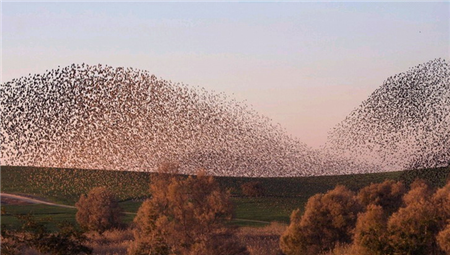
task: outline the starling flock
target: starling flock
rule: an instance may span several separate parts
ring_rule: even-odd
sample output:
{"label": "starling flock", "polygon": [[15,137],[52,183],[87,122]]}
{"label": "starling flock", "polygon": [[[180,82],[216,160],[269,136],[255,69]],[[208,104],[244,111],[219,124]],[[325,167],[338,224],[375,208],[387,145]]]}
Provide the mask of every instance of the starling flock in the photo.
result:
{"label": "starling flock", "polygon": [[329,150],[339,154],[345,154],[354,160],[359,159],[368,162],[375,162],[385,171],[448,166],[450,162],[450,66],[444,59],[436,59],[410,69],[406,72],[389,77],[380,88],[379,88],[344,120],[340,123],[330,132],[327,146]]}
{"label": "starling flock", "polygon": [[201,168],[216,176],[255,176],[269,177],[322,175],[375,172],[384,170],[386,165],[396,163],[403,167],[417,166],[422,167],[438,165],[449,162],[450,85],[448,64],[442,60],[435,60],[388,79],[384,85],[330,133],[329,141],[321,150],[315,150],[287,134],[282,128],[243,104],[222,94],[211,93],[204,89],[160,79],[146,71],[127,68],[98,65],[75,64],[40,74],[25,76],[0,85],[1,134],[1,165],[17,165],[95,169],[142,171],[154,171],[162,163],[170,162],[178,164],[182,173],[190,174]]}

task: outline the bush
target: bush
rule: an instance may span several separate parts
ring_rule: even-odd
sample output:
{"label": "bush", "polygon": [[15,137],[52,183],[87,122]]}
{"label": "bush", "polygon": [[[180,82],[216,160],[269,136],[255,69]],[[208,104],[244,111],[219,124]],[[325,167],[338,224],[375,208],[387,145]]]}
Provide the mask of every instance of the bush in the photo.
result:
{"label": "bush", "polygon": [[73,225],[64,222],[58,225],[59,231],[57,232],[50,232],[46,227],[44,221],[38,221],[31,215],[16,215],[22,225],[19,231],[7,230],[3,225],[1,231],[1,253],[14,255],[17,254],[26,254],[32,252],[39,254],[69,255],[92,254],[92,249],[84,245],[86,239],[81,231],[77,230]]}
{"label": "bush", "polygon": [[230,194],[221,190],[215,179],[200,172],[196,177],[183,178],[172,173],[168,174],[161,173],[153,178],[150,186],[151,198],[145,201],[139,209],[134,221],[136,226],[134,231],[135,241],[129,248],[129,254],[190,254],[219,255],[248,254],[247,250],[239,242],[234,236],[234,230],[225,227],[225,223],[232,218],[232,206],[229,199]]}
{"label": "bush", "polygon": [[357,197],[360,204],[366,207],[370,205],[377,205],[381,206],[384,211],[389,215],[398,210],[402,204],[402,196],[406,193],[406,189],[404,185],[400,182],[395,182],[391,180],[387,180],[382,183],[372,184],[361,189],[358,193]]}
{"label": "bush", "polygon": [[83,194],[75,205],[78,210],[76,214],[76,219],[82,228],[93,231],[102,232],[111,229],[120,227],[122,223],[123,211],[113,193],[103,187],[96,187],[89,192],[87,196]]}
{"label": "bush", "polygon": [[435,206],[432,200],[433,190],[423,181],[415,181],[411,186],[411,190],[404,196],[404,200],[406,207],[401,208],[390,217],[388,222],[389,244],[393,250],[393,254],[438,254],[435,236],[437,235],[439,228],[438,218],[439,216]]}
{"label": "bush", "polygon": [[295,211],[291,217],[291,223],[287,230],[282,236],[280,245],[284,253],[289,254],[318,254],[318,253],[332,250],[336,244],[343,244],[350,243],[352,239],[352,231],[356,225],[357,214],[361,211],[361,207],[352,192],[343,186],[338,186],[325,194],[317,194],[309,199],[306,206],[304,214],[299,221],[299,211]]}
{"label": "bush", "polygon": [[360,214],[359,213],[355,230],[354,244],[358,249],[360,254],[367,254],[378,255],[389,254],[389,247],[387,239],[387,218],[386,214],[381,206],[372,204],[367,207],[366,212]]}
{"label": "bush", "polygon": [[241,189],[244,196],[253,197],[260,197],[264,196],[265,192],[265,190],[261,184],[260,182],[256,181],[250,181],[252,182],[248,182],[241,185]]}
{"label": "bush", "polygon": [[449,224],[447,224],[446,228],[440,232],[439,233],[437,237],[437,241],[439,246],[442,250],[446,252],[446,254],[450,254],[450,221]]}

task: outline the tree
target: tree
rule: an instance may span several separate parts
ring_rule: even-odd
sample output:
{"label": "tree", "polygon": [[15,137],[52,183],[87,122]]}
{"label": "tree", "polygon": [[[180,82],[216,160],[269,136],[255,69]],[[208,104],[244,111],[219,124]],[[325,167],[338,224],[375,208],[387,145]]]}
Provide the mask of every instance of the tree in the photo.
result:
{"label": "tree", "polygon": [[286,230],[280,238],[280,247],[284,254],[300,254],[307,250],[307,242],[305,239],[305,235],[302,234],[302,230],[300,225],[302,216],[300,209],[295,209],[292,213],[290,217],[290,224]]}
{"label": "tree", "polygon": [[241,187],[243,195],[250,197],[259,197],[264,196],[265,192],[265,190],[264,188],[259,181],[250,181],[252,182],[248,182],[241,185]]}
{"label": "tree", "polygon": [[437,190],[432,199],[433,203],[436,208],[438,212],[438,216],[439,226],[442,230],[450,219],[450,182],[448,182],[445,186]]}
{"label": "tree", "polygon": [[199,172],[196,177],[190,176],[186,178],[171,173],[167,174],[161,173],[152,177],[152,181],[150,186],[151,198],[145,201],[139,209],[134,221],[136,226],[134,231],[135,241],[129,248],[129,254],[215,254],[222,255],[229,254],[248,254],[247,250],[234,238],[233,231],[224,225],[232,216],[232,205],[229,199],[230,194],[220,189],[218,184],[212,176],[206,176],[203,172]]}
{"label": "tree", "polygon": [[438,254],[438,249],[435,238],[439,230],[439,224],[438,220],[439,216],[436,207],[431,199],[434,191],[423,181],[418,180],[411,185],[411,190],[404,196],[404,200],[406,207],[401,208],[390,217],[388,223],[389,243],[393,250],[393,254]]}
{"label": "tree", "polygon": [[449,222],[446,227],[445,229],[438,233],[437,240],[439,246],[446,254],[450,254],[450,222]]}
{"label": "tree", "polygon": [[387,241],[387,216],[382,207],[379,205],[370,204],[367,208],[366,212],[359,214],[358,217],[355,230],[354,244],[359,254],[364,254],[379,255],[390,254],[390,248]]}
{"label": "tree", "polygon": [[120,227],[122,223],[123,211],[113,193],[103,187],[96,187],[89,192],[87,196],[83,194],[75,205],[78,210],[76,214],[76,220],[83,229],[101,232],[114,228]]}
{"label": "tree", "polygon": [[398,210],[402,204],[402,196],[406,193],[406,189],[402,182],[396,182],[392,180],[387,180],[382,183],[372,184],[361,189],[358,193],[357,197],[360,204],[366,207],[370,205],[377,205],[381,206],[384,211],[389,215]]}
{"label": "tree", "polygon": [[307,203],[304,215],[297,221],[298,214],[293,215],[294,219],[287,230],[281,238],[281,246],[284,253],[289,254],[315,254],[333,249],[336,244],[350,243],[352,239],[352,231],[356,225],[357,214],[361,211],[361,207],[357,201],[353,192],[342,186],[336,186],[336,188],[324,194],[318,194],[310,198]]}

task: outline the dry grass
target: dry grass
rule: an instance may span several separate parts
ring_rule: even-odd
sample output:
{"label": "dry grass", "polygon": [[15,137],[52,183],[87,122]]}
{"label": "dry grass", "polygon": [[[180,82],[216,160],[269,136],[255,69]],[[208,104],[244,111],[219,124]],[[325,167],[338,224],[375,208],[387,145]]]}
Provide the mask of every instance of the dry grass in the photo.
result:
{"label": "dry grass", "polygon": [[246,246],[251,255],[281,255],[283,254],[279,246],[279,240],[281,235],[286,229],[287,225],[276,222],[272,222],[270,225],[263,227],[258,228],[252,227],[243,227],[239,230],[237,235],[242,241]]}
{"label": "dry grass", "polygon": [[125,229],[123,230],[112,230],[104,232],[100,234],[92,232],[86,234],[89,240],[85,245],[89,247],[93,248],[93,254],[112,255],[118,255],[127,254],[127,249],[128,247],[134,239],[133,234],[131,229]]}

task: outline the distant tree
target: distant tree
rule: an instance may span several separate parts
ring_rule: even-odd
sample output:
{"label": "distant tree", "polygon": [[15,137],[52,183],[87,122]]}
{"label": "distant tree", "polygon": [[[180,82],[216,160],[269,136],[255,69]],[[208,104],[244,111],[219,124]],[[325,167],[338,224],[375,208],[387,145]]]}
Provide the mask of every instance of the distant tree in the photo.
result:
{"label": "distant tree", "polygon": [[218,184],[212,176],[206,176],[203,172],[199,172],[196,177],[191,176],[184,178],[171,173],[167,174],[162,173],[152,177],[152,181],[150,186],[151,198],[145,201],[139,209],[134,221],[136,226],[134,231],[135,241],[129,248],[129,254],[181,254],[228,255],[249,254],[234,236],[233,230],[226,228],[225,223],[232,218],[232,205],[229,199],[230,194],[220,189]]}
{"label": "distant tree", "polygon": [[265,192],[265,190],[264,188],[259,181],[250,181],[252,182],[248,182],[241,185],[241,189],[244,196],[253,197],[259,197],[264,196]]}
{"label": "distant tree", "polygon": [[356,225],[357,215],[361,211],[361,207],[357,201],[353,192],[342,186],[336,186],[336,188],[324,194],[317,194],[309,199],[306,206],[304,215],[298,221],[298,214],[293,214],[294,219],[287,230],[280,239],[280,245],[284,253],[289,254],[315,254],[333,249],[336,244],[352,243],[352,231]]}
{"label": "distant tree", "polygon": [[120,227],[122,223],[123,211],[113,193],[104,187],[95,187],[86,195],[81,195],[79,201],[75,205],[78,210],[76,214],[76,219],[82,228],[89,230],[100,232],[100,233],[110,229]]}
{"label": "distant tree", "polygon": [[358,215],[355,231],[354,244],[357,248],[359,254],[364,254],[379,255],[390,254],[390,248],[388,244],[387,237],[387,216],[382,207],[379,205],[369,204],[365,212]]}
{"label": "distant tree", "polygon": [[382,207],[383,211],[389,215],[398,210],[403,203],[402,198],[406,191],[405,186],[400,182],[396,182],[392,180],[387,180],[381,183],[372,184],[363,188],[358,192],[357,197],[358,200],[362,206],[366,207],[370,205],[378,205]]}

